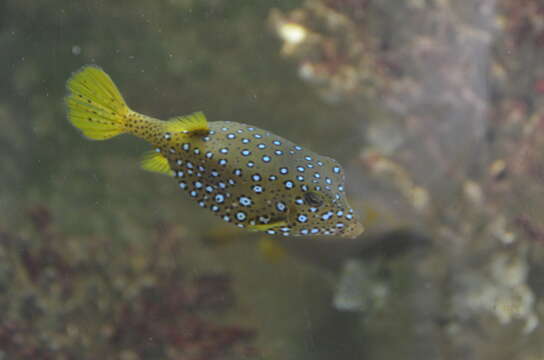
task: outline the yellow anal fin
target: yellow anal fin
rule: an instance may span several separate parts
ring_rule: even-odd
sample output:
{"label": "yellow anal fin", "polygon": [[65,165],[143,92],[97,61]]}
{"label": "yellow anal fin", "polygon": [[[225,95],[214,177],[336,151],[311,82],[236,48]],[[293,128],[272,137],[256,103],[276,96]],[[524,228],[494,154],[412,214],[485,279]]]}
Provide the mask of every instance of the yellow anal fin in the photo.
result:
{"label": "yellow anal fin", "polygon": [[277,240],[270,238],[263,238],[258,241],[258,246],[261,253],[267,260],[274,263],[285,257],[286,253],[285,249],[279,244]]}
{"label": "yellow anal fin", "polygon": [[252,225],[247,226],[247,229],[251,231],[265,231],[273,229],[279,227],[285,226],[287,225],[286,221],[280,220],[278,221],[266,224]]}
{"label": "yellow anal fin", "polygon": [[171,169],[167,158],[166,158],[159,153],[155,151],[152,151],[145,153],[141,162],[141,167],[145,170],[159,173],[167,175],[173,175],[173,171]]}
{"label": "yellow anal fin", "polygon": [[190,115],[175,117],[169,120],[166,124],[166,130],[173,133],[180,132],[184,133],[188,135],[205,135],[209,133],[209,128],[207,120],[203,112],[196,112]]}

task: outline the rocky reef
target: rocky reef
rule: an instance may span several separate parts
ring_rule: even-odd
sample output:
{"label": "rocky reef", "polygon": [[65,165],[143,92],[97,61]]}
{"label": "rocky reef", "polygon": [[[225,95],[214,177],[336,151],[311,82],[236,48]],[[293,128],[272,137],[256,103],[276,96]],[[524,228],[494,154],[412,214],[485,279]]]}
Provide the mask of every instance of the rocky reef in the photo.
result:
{"label": "rocky reef", "polygon": [[124,249],[126,262],[115,261],[118,254],[111,251],[112,238],[86,237],[71,237],[58,232],[50,211],[43,205],[28,210],[28,235],[21,235],[2,230],[0,236],[2,266],[0,287],[9,291],[9,295],[1,298],[0,353],[4,358],[23,359],[79,359],[112,358],[129,360],[153,357],[199,360],[251,358],[257,355],[257,351],[251,344],[256,331],[244,325],[222,324],[220,320],[235,301],[229,274],[212,272],[192,277],[176,260],[182,250],[183,234],[178,227],[158,223],[153,232],[153,242],[129,246]]}
{"label": "rocky reef", "polygon": [[[542,283],[534,280],[542,277],[543,246],[540,219],[543,212],[541,167],[544,162],[542,121],[544,117],[542,79],[544,68],[544,7],[537,1],[406,1],[310,1],[293,11],[271,13],[270,23],[283,43],[282,55],[297,65],[301,79],[313,85],[324,100],[349,107],[359,122],[363,139],[359,157],[351,161],[351,171],[360,177],[352,182],[352,191],[360,200],[360,211],[365,215],[369,232],[392,244],[399,241],[398,230],[403,229],[429,239],[430,243],[391,258],[385,250],[370,258],[362,253],[345,261],[335,304],[340,309],[360,312],[363,333],[375,340],[383,335],[391,339],[384,343],[402,343],[403,358],[534,359],[543,357],[541,319],[543,315]],[[400,349],[382,348],[373,344],[370,358],[398,358]]]}

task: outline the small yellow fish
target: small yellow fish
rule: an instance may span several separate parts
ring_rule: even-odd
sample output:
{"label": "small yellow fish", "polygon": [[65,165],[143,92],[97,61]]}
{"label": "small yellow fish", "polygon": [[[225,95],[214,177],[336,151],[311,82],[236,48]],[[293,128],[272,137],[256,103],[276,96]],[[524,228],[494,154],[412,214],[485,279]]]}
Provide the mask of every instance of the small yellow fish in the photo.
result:
{"label": "small yellow fish", "polygon": [[335,160],[309,151],[283,138],[253,126],[235,122],[208,122],[202,112],[163,121],[134,112],[128,107],[119,91],[109,76],[97,66],[89,65],[75,73],[67,82],[68,93],[66,100],[69,121],[90,139],[103,140],[128,132],[151,143],[155,150],[145,155],[142,164],[144,169],[174,176],[182,189],[202,207],[209,209],[225,221],[250,230],[263,231],[269,234],[296,235],[336,235],[350,237],[358,236],[364,229],[355,217],[345,197],[343,169]]}

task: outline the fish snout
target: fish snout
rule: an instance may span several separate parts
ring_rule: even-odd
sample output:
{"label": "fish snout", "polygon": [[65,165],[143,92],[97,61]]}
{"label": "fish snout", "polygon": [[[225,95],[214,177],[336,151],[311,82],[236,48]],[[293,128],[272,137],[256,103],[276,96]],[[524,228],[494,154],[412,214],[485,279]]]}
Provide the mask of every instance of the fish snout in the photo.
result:
{"label": "fish snout", "polygon": [[364,232],[364,228],[362,224],[360,222],[356,221],[347,226],[346,230],[343,235],[345,237],[352,238],[352,239],[357,237],[363,233]]}

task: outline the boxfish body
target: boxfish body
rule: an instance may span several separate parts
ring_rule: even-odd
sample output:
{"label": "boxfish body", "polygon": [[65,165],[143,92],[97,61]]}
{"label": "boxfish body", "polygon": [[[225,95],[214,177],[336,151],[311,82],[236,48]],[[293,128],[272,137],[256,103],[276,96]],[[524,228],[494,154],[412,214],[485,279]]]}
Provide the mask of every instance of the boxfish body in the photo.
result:
{"label": "boxfish body", "polygon": [[289,236],[333,235],[349,237],[358,236],[363,230],[346,198],[344,172],[339,163],[333,159],[319,155],[270,132],[248,124],[221,121],[209,122],[201,112],[162,121],[133,111],[127,106],[119,91],[108,75],[96,66],[86,66],[69,79],[67,85],[69,92],[66,98],[69,120],[90,139],[104,140],[123,133],[129,133],[144,139],[153,146],[153,150],[143,156],[142,167],[147,170],[171,175],[177,180],[178,184],[200,207],[208,209],[225,221],[249,230]]}

